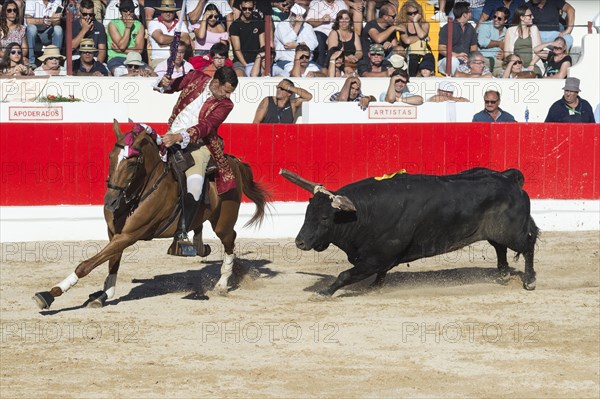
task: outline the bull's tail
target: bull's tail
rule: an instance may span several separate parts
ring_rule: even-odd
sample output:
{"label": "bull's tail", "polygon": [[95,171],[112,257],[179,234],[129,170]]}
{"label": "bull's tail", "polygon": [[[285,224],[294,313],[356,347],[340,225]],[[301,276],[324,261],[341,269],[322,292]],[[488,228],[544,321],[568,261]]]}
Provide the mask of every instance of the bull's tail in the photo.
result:
{"label": "bull's tail", "polygon": [[260,226],[262,223],[265,216],[265,212],[268,207],[268,202],[270,202],[271,195],[262,185],[254,180],[253,173],[250,165],[238,159],[243,194],[251,200],[256,206],[255,212],[251,219],[243,226],[246,227],[255,225]]}
{"label": "bull's tail", "polygon": [[525,180],[524,181],[524,176],[520,170],[513,168],[501,172],[501,174],[517,183],[521,188],[523,188]]}

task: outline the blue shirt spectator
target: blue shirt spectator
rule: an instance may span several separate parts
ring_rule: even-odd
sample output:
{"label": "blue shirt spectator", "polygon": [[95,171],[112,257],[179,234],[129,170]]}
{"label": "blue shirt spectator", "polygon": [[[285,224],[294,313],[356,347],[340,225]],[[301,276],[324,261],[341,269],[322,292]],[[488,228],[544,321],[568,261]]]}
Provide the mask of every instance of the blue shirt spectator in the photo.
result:
{"label": "blue shirt spectator", "polygon": [[505,26],[508,16],[508,9],[504,7],[501,7],[495,10],[491,20],[481,23],[478,28],[478,42],[482,55],[491,60],[491,68],[494,69],[495,61],[502,48],[507,28]]}
{"label": "blue shirt spectator", "polygon": [[498,111],[499,113],[495,120],[494,117],[484,110],[474,115],[472,122],[516,122],[513,116],[508,112],[504,111],[499,108]]}
{"label": "blue shirt spectator", "polygon": [[507,7],[509,10],[509,15],[507,21],[510,21],[513,15],[515,10],[520,6],[525,5],[526,1],[524,0],[509,0],[507,6],[507,2],[503,0],[486,0],[483,9],[481,16],[477,22],[481,23],[488,20],[494,15],[494,11],[501,7]]}
{"label": "blue shirt spectator", "polygon": [[484,97],[485,108],[480,112],[474,115],[472,121],[475,122],[517,122],[514,118],[510,113],[503,111],[500,107],[500,93],[495,90],[489,90],[485,92]]}

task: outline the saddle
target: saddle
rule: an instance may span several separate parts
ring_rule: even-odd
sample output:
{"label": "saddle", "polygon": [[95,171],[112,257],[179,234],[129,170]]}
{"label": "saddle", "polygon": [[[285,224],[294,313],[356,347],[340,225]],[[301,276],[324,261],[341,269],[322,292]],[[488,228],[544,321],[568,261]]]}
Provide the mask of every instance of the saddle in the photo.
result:
{"label": "saddle", "polygon": [[[174,149],[168,159],[168,163],[172,172],[173,176],[180,184],[182,191],[187,191],[185,173],[188,169],[195,165],[195,163],[190,151],[186,151],[179,149]],[[217,170],[216,163],[212,156],[211,156],[205,170],[205,179],[213,181]]]}

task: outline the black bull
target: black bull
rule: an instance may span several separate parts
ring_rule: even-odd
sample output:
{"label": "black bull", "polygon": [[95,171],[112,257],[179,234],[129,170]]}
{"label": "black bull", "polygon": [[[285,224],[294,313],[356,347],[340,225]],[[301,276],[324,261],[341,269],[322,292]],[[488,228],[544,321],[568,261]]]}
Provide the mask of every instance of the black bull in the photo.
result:
{"label": "black bull", "polygon": [[330,296],[343,287],[377,274],[373,286],[381,286],[387,272],[396,265],[457,250],[478,241],[486,240],[495,248],[500,280],[507,283],[511,275],[507,259],[507,247],[525,257],[524,289],[535,290],[534,252],[539,230],[530,215],[530,198],[522,188],[525,179],[519,170],[511,169],[501,172],[483,168],[475,168],[453,175],[440,176],[400,174],[388,179],[378,180],[371,178],[349,184],[332,193],[320,185],[306,180],[284,169],[280,171],[283,177],[314,194],[309,201],[304,223],[296,239],[298,249],[323,251],[332,243],[344,251],[353,267],[341,273],[332,285],[319,293]]}

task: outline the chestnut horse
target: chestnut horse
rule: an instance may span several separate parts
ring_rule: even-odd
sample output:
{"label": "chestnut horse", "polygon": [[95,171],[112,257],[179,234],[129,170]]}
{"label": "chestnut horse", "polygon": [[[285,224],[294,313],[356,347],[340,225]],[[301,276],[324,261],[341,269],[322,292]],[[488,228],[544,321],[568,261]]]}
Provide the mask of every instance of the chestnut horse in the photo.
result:
{"label": "chestnut horse", "polygon": [[[124,249],[141,240],[173,237],[181,214],[178,184],[169,166],[161,159],[155,135],[139,128],[126,134],[121,133],[118,123],[114,121],[113,127],[116,137],[116,143],[109,155],[110,163],[108,186],[104,200],[104,214],[108,229],[109,243],[96,255],[80,263],[72,274],[48,291],[36,293],[33,298],[41,309],[49,308],[56,297],[60,296],[99,265],[108,260],[108,274],[102,290],[90,296],[89,307],[102,307],[106,300],[114,297],[117,274]],[[207,256],[210,252],[210,247],[202,242],[202,222],[209,220],[215,233],[224,246],[224,259],[219,280],[215,288],[220,291],[227,290],[228,280],[232,273],[236,233],[234,229],[238,217],[242,191],[256,206],[256,211],[246,225],[260,225],[264,217],[269,193],[253,180],[253,174],[249,165],[234,157],[228,159],[236,178],[237,188],[219,196],[214,182],[210,182],[205,194],[210,199],[202,202],[191,227],[194,232],[194,245],[199,256]]]}

